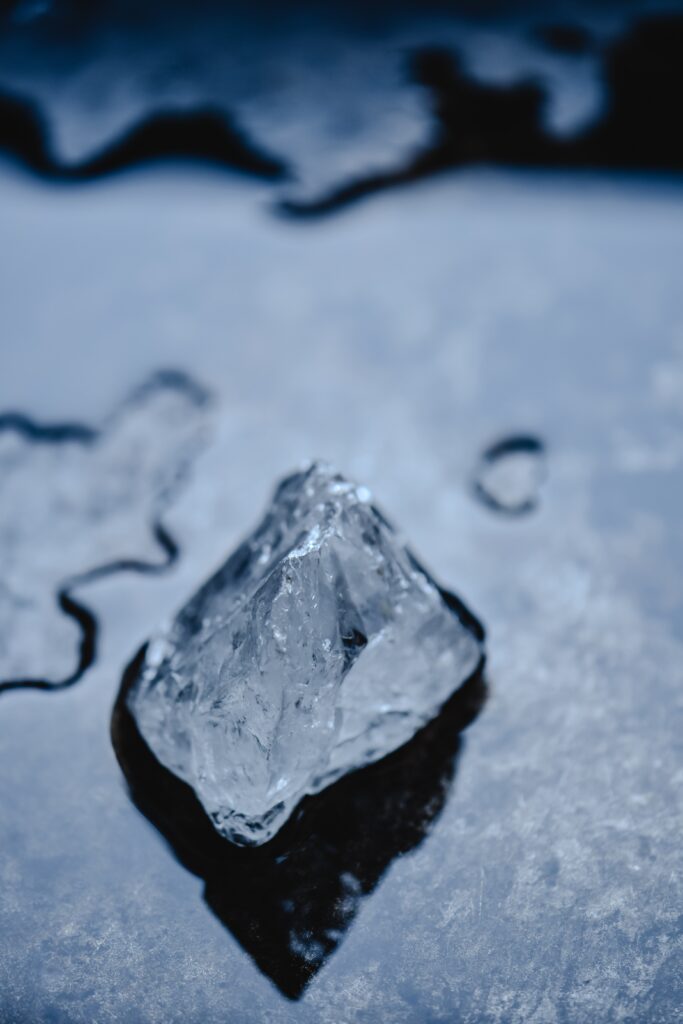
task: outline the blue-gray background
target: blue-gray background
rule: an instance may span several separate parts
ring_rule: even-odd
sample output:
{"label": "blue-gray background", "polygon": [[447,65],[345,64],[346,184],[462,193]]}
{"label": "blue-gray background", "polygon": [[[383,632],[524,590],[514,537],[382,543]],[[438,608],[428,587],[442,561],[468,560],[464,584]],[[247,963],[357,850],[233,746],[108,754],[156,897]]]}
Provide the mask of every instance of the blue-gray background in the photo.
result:
{"label": "blue-gray background", "polygon": [[[538,44],[533,12],[479,20],[438,10],[422,20],[377,11],[371,26],[299,12],[285,24],[215,9],[133,24],[107,10],[78,33],[46,27],[59,10],[15,4],[4,20],[2,88],[39,106],[61,160],[80,160],[150,108],[208,100],[223,105],[258,146],[288,164],[290,179],[271,182],[209,166],[167,161],[74,186],[30,172],[10,149],[0,162],[0,404],[40,423],[83,422],[103,431],[127,395],[162,367],[179,368],[209,391],[198,442],[180,484],[163,502],[163,520],[181,552],[166,574],[123,572],[74,588],[99,621],[97,658],[82,680],[57,694],[18,688],[0,696],[0,1017],[5,1024],[36,1022],[487,1022],[674,1021],[681,1013],[681,736],[683,515],[683,215],[680,180],[669,170],[472,167],[451,170],[373,195],[332,215],[300,220],[277,212],[281,198],[321,196],[351,177],[397,165],[430,140],[433,128],[423,94],[402,77],[406,47],[436,44],[461,50],[482,80],[506,83],[524,75],[546,76],[552,131],[576,132],[601,109],[600,64],[594,47],[560,54]],[[125,664],[159,622],[173,613],[257,521],[275,479],[309,456],[323,456],[368,485],[429,567],[476,611],[487,627],[489,700],[467,732],[445,807],[421,845],[393,861],[299,1001],[284,997],[204,903],[201,881],[178,863],[165,841],[132,804],[109,738],[109,720]],[[35,469],[0,481],[3,550],[50,619],[54,583],[113,558],[156,556],[148,525],[156,506],[143,480],[99,506],[88,489],[129,473],[139,443],[164,446],[173,435],[151,405],[104,455],[97,473],[64,464],[64,446],[47,444]],[[470,478],[482,447],[512,430],[538,435],[547,445],[547,476],[536,510],[523,518],[497,515],[474,498]],[[49,677],[52,635],[56,660],[78,658],[75,623],[33,620],[19,649]],[[620,32],[635,12],[605,6],[580,15],[600,41]],[[7,465],[31,465],[35,443],[14,438]],[[13,635],[25,627],[10,599]]]}

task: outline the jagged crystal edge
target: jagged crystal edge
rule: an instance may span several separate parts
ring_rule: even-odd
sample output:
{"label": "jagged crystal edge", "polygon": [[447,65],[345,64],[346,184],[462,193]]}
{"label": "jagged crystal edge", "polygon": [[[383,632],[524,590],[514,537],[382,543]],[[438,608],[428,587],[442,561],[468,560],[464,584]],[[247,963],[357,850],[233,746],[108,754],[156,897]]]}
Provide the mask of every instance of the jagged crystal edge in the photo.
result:
{"label": "jagged crystal edge", "polygon": [[259,845],[275,836],[304,795],[316,793],[345,774],[381,758],[409,740],[476,669],[483,655],[482,635],[469,613],[453,608],[371,500],[369,490],[349,482],[325,463],[315,463],[281,481],[261,524],[179,613],[169,630],[149,643],[143,668],[126,699],[145,742],[163,765],[192,786],[219,833],[237,844]]}

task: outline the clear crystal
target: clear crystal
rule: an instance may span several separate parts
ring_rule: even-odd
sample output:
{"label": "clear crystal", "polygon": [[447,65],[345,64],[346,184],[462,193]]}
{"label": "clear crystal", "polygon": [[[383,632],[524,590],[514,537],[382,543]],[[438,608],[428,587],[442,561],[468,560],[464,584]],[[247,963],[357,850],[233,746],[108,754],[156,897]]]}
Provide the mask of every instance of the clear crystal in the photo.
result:
{"label": "clear crystal", "polygon": [[377,760],[406,742],[476,668],[482,655],[481,637],[466,613],[458,614],[373,504],[368,490],[348,482],[328,466],[318,463],[282,481],[261,524],[181,611],[169,631],[149,644],[143,669],[128,696],[128,703],[146,743],[165,766],[191,785],[220,833],[238,844],[262,844],[279,830],[304,795],[315,793],[345,773]]}

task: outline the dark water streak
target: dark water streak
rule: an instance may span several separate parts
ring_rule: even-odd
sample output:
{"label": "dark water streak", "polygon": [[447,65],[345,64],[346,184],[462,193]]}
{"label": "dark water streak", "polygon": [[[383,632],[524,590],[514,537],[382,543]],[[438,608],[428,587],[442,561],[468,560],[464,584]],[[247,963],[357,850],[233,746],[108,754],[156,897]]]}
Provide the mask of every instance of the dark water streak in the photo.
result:
{"label": "dark water streak", "polygon": [[[80,631],[78,659],[74,672],[59,680],[40,678],[23,678],[0,680],[0,694],[10,690],[30,688],[45,691],[63,690],[78,682],[95,661],[97,654],[98,619],[84,603],[74,597],[74,591],[85,585],[122,572],[133,572],[149,576],[165,572],[177,561],[180,552],[179,545],[160,520],[150,522],[150,530],[163,555],[159,562],[149,562],[137,559],[117,559],[69,577],[55,594],[56,603],[64,614],[75,621]],[[41,424],[22,413],[8,412],[0,415],[0,432],[16,432],[33,444],[70,444],[91,445],[97,442],[103,431],[84,424],[73,423]],[[160,370],[132,393],[126,404],[137,402],[158,389],[173,388],[185,393],[193,403],[201,406],[209,400],[209,393],[182,371],[174,370]]]}
{"label": "dark water streak", "polygon": [[[587,129],[568,138],[556,136],[544,123],[546,88],[535,80],[509,85],[489,85],[466,73],[457,55],[439,48],[418,50],[408,58],[408,79],[429,94],[434,128],[431,144],[401,166],[348,180],[316,199],[277,201],[278,212],[300,219],[323,216],[379,191],[414,182],[445,170],[479,164],[548,169],[616,169],[683,172],[683,150],[679,138],[677,99],[683,92],[683,16],[672,14],[639,20],[602,52],[602,75],[606,97],[604,113]],[[246,137],[227,113],[212,107],[160,111],[143,118],[93,156],[73,163],[58,159],[52,151],[47,126],[38,107],[20,96],[0,93],[0,151],[46,181],[75,184],[96,180],[129,168],[177,158],[238,171],[277,183],[293,176],[285,161]],[[577,52],[592,45],[579,24],[547,27],[544,44],[549,48]]]}
{"label": "dark water streak", "polygon": [[283,162],[254,147],[222,111],[204,107],[187,110],[175,110],[156,113],[145,118],[92,157],[73,163],[58,159],[53,152],[44,118],[36,106],[25,98],[16,95],[0,94],[0,150],[12,157],[27,170],[41,178],[56,183],[75,184],[93,181],[132,167],[141,166],[153,161],[176,159],[188,160],[238,171],[268,180],[280,181],[288,176]]}

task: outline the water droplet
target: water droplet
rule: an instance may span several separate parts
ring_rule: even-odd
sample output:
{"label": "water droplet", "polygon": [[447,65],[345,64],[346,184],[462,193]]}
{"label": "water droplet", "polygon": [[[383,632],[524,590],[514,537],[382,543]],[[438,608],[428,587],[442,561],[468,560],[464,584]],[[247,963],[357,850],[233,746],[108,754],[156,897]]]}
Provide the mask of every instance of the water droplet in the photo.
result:
{"label": "water droplet", "polygon": [[493,443],[482,452],[474,477],[474,493],[489,508],[506,515],[521,515],[532,511],[538,504],[541,487],[546,477],[545,445],[540,439],[532,435],[519,434],[506,436]]}

